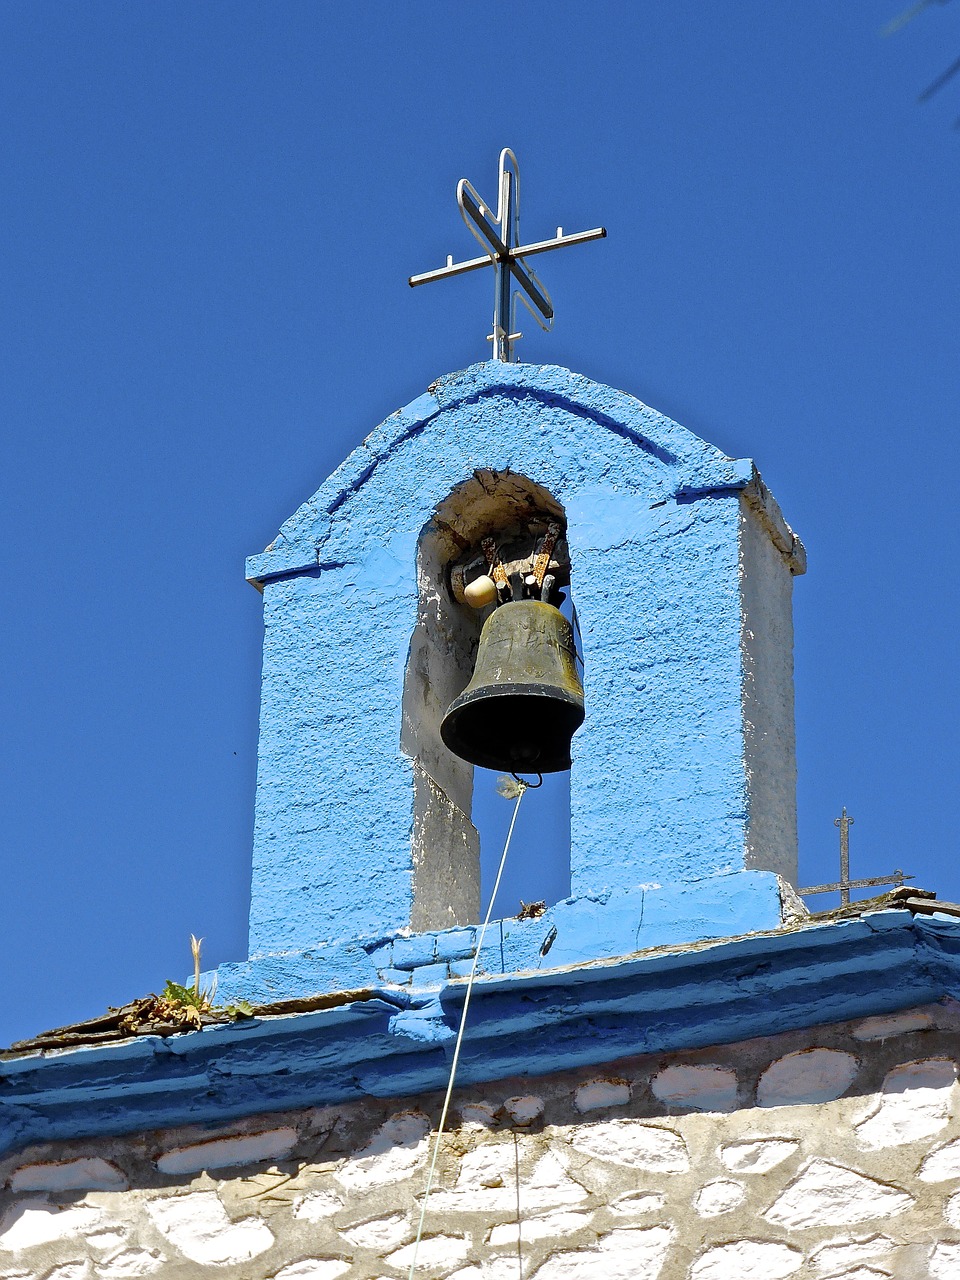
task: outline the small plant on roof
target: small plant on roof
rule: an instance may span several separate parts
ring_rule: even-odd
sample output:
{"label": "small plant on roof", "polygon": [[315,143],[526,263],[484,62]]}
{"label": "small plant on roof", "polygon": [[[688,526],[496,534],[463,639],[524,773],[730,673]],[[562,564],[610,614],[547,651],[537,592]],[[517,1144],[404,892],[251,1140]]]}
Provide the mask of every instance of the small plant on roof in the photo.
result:
{"label": "small plant on roof", "polygon": [[216,976],[209,986],[201,987],[201,948],[203,939],[190,934],[190,940],[194,969],[194,978],[191,986],[184,986],[171,980],[167,981],[159,1000],[162,1010],[157,1011],[170,1016],[171,1020],[179,1021],[201,1027],[204,1015],[225,1014],[234,1017],[252,1014],[252,1007],[245,1001],[238,1001],[226,1006],[215,1006]]}

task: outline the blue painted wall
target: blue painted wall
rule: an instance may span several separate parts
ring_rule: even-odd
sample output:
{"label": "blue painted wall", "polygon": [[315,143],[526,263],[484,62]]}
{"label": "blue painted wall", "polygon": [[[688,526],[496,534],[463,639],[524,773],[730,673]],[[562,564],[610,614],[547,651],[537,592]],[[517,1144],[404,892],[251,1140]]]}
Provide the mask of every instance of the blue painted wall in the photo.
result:
{"label": "blue painted wall", "polygon": [[571,553],[576,569],[576,598],[587,658],[588,717],[574,744],[571,790],[571,892],[576,894],[646,882],[686,880],[742,869],[747,803],[743,761],[738,556],[739,497],[729,491],[688,500],[676,497],[675,473],[665,467],[662,479],[674,482],[663,506],[651,506],[660,495],[642,487],[614,488],[610,480],[582,489],[569,503]]}
{"label": "blue painted wall", "polygon": [[[285,525],[270,550],[248,561],[248,576],[264,588],[265,639],[250,941],[251,954],[300,951],[337,939],[381,936],[409,925],[412,895],[413,764],[400,750],[401,699],[410,639],[417,619],[416,545],[436,506],[479,467],[518,471],[553,493],[567,511],[575,596],[585,644],[587,721],[574,742],[571,870],[573,895],[599,897],[653,885],[732,875],[769,929],[771,877],[742,878],[747,800],[742,724],[738,544],[739,492],[752,476],[751,464],[734,461],[631,397],[558,368],[490,362],[441,379],[414,403],[385,420]],[[743,901],[730,916],[743,926]],[[678,920],[677,940],[690,934]]]}

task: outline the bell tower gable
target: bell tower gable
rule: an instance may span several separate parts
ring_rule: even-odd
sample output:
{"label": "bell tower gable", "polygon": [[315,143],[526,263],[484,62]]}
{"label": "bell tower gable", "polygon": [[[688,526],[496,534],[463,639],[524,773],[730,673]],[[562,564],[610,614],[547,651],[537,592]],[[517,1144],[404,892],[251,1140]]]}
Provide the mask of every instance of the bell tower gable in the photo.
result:
{"label": "bell tower gable", "polygon": [[[593,440],[605,431],[636,447],[636,456],[628,449],[616,452],[617,462],[628,466],[622,481],[639,480],[657,470],[646,463],[657,463],[674,477],[676,487],[693,493],[728,486],[740,487],[749,477],[750,462],[732,460],[676,422],[629,395],[557,366],[539,366],[489,361],[437,379],[428,391],[388,417],[363,440],[317,490],[283,525],[266,551],[247,559],[247,579],[258,587],[269,578],[301,568],[300,558],[329,540],[338,511],[374,479],[379,469],[414,437],[426,433],[434,436],[441,450],[461,424],[492,416],[483,412],[484,405],[500,402],[505,444],[517,417],[536,407],[536,434],[548,432],[551,421],[563,428],[570,453],[581,453],[585,442],[576,428],[580,421]],[[475,452],[469,438],[460,443],[467,458]]]}
{"label": "bell tower gable", "polygon": [[[749,462],[733,460],[635,399],[563,369],[489,362],[449,376],[377,427],[283,527],[270,549],[248,561],[247,576],[264,594],[265,638],[251,920],[251,954],[299,951],[338,940],[471,924],[478,913],[477,842],[470,818],[472,769],[444,750],[435,723],[469,679],[476,638],[449,595],[448,566],[461,546],[518,511],[537,509],[564,522],[584,650],[586,722],[573,741],[571,874],[574,897],[631,893],[644,884],[682,883],[754,870],[790,871],[795,855],[789,585],[803,554]],[[778,735],[786,783],[763,768],[765,735]],[[746,647],[745,572],[753,619],[769,640]],[[770,592],[755,575],[754,564],[776,580]]]}

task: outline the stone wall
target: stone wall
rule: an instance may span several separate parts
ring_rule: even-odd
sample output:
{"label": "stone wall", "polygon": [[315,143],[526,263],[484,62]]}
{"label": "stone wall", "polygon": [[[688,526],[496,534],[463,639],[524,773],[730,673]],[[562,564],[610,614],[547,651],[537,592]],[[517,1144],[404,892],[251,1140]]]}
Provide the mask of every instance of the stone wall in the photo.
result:
{"label": "stone wall", "polygon": [[[952,1280],[960,1275],[960,1121],[956,1115],[960,1005],[946,1004],[688,1053],[625,1059],[605,1067],[458,1089],[427,1215],[417,1274],[435,1280],[510,1280],[521,1275],[539,1280],[861,1280]],[[0,1162],[0,1280],[117,1280],[160,1273],[168,1280],[206,1276],[237,1280],[403,1280],[409,1268],[439,1094],[263,1116],[226,1126],[36,1146]]]}

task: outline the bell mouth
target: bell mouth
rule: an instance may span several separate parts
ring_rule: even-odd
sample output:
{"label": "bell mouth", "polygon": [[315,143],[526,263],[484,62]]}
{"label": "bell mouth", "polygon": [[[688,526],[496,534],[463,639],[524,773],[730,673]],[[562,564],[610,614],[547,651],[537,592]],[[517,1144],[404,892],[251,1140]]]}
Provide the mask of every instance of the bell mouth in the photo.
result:
{"label": "bell mouth", "polygon": [[570,740],[583,721],[585,713],[581,699],[554,686],[504,683],[467,690],[452,703],[440,726],[440,735],[448,749],[471,764],[489,769],[516,772],[554,773],[569,770],[571,766]]}

